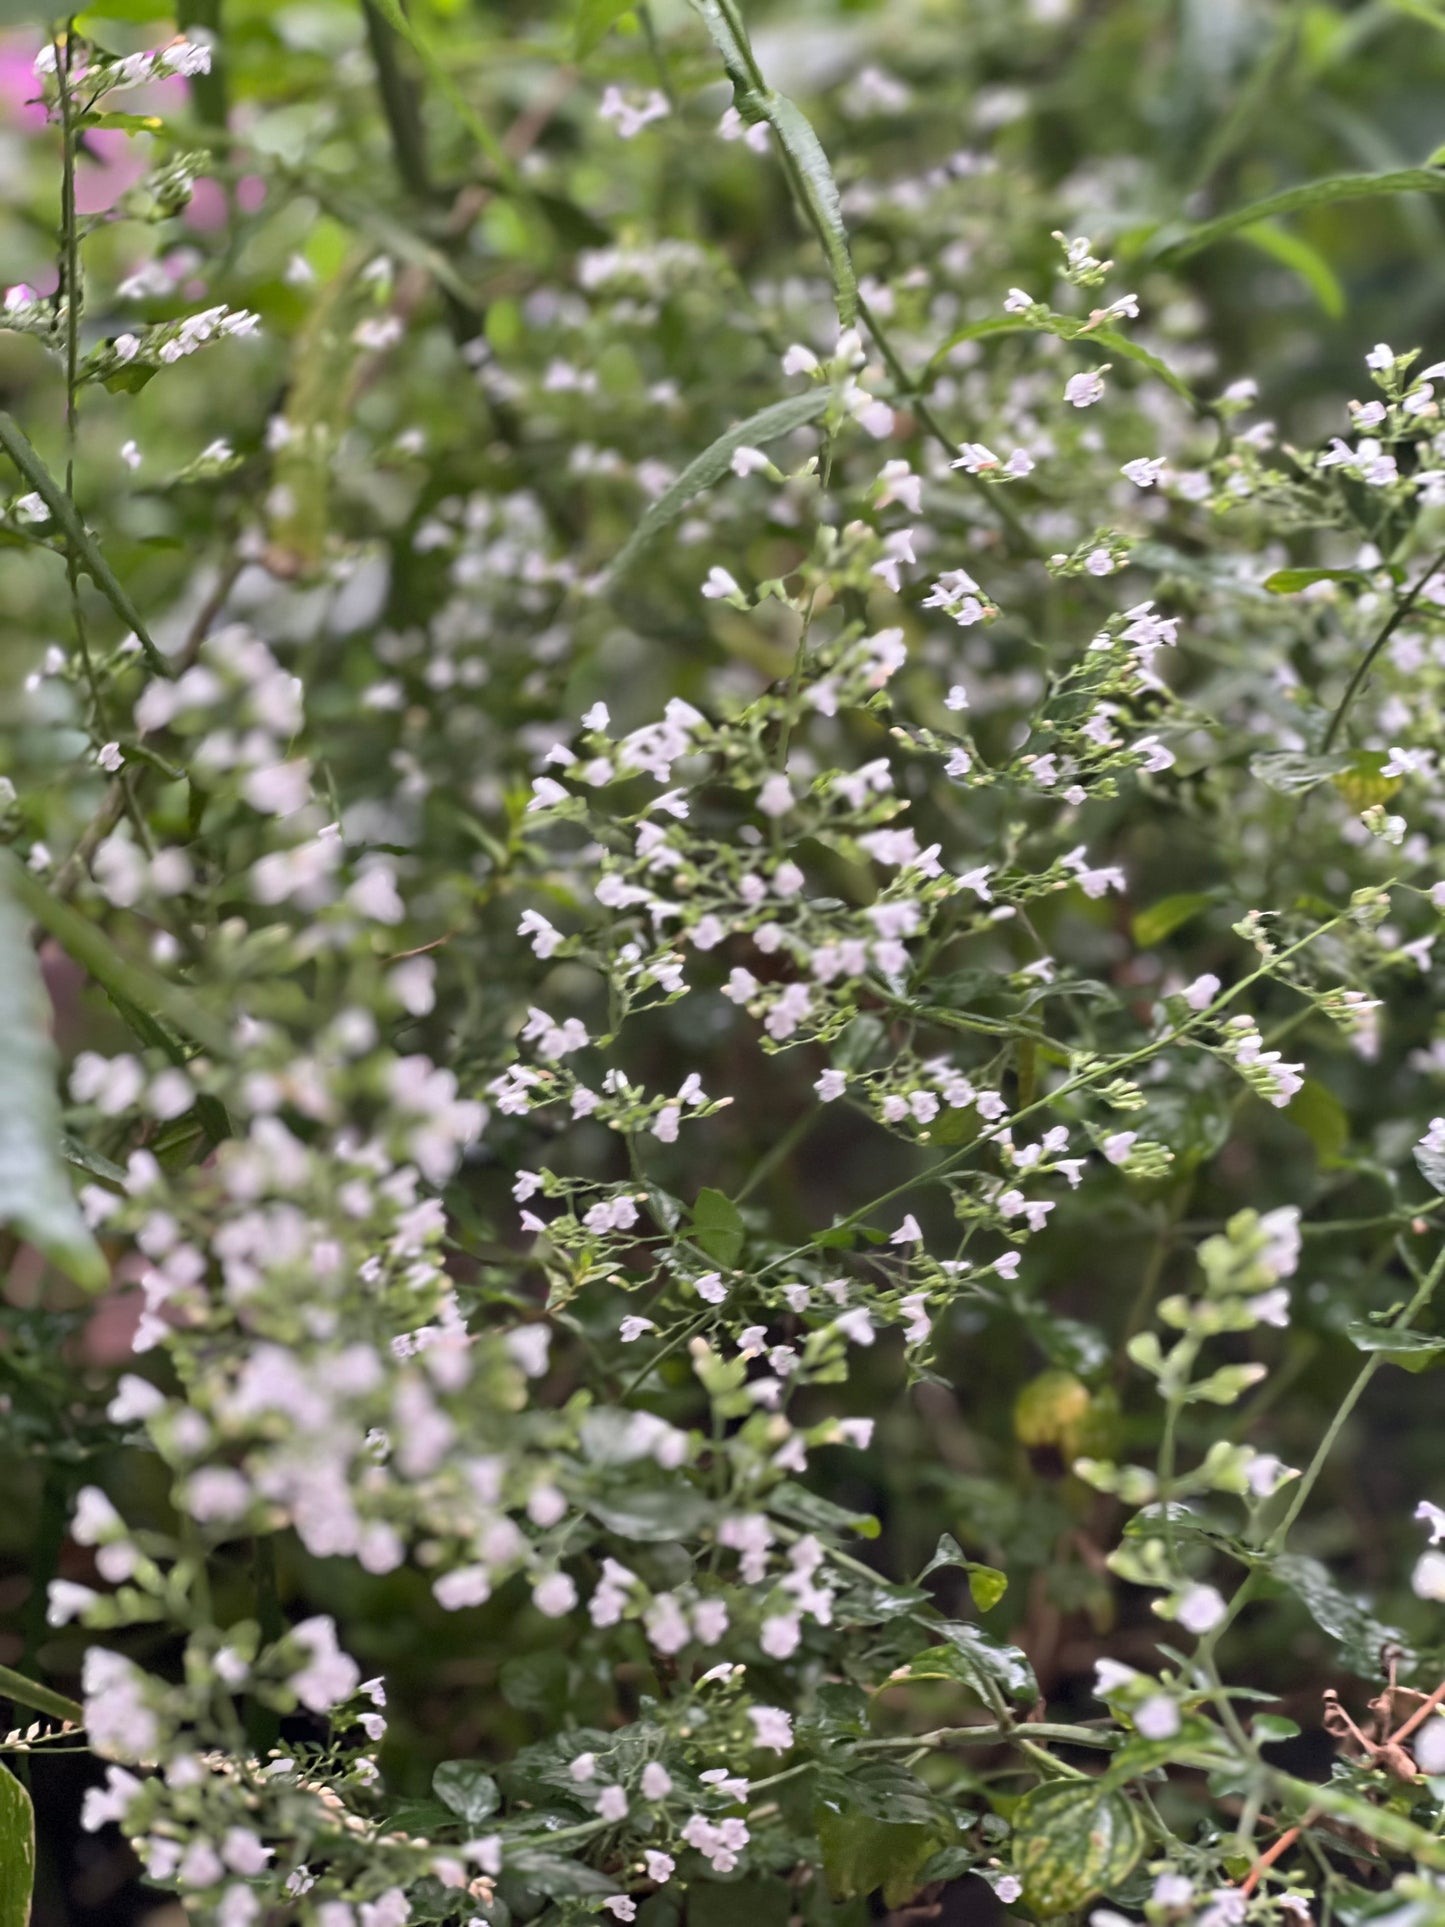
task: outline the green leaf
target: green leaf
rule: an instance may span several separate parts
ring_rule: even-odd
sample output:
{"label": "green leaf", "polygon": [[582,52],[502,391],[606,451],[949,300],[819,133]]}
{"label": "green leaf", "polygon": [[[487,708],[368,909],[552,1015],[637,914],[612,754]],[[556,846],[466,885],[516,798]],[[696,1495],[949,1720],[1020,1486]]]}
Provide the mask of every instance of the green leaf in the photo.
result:
{"label": "green leaf", "polygon": [[912,1678],[939,1678],[968,1685],[986,1700],[995,1701],[999,1692],[1020,1703],[1032,1703],[1038,1693],[1037,1682],[1023,1650],[994,1639],[977,1626],[964,1622],[943,1622],[937,1629],[947,1643],[923,1650],[907,1662],[907,1675]]}
{"label": "green leaf", "polygon": [[1289,795],[1303,794],[1320,783],[1350,768],[1353,758],[1347,753],[1311,755],[1302,751],[1267,752],[1256,756],[1250,762],[1250,773],[1268,787]]}
{"label": "green leaf", "polygon": [[16,1704],[80,1726],[84,1724],[85,1712],[81,1704],[37,1682],[7,1666],[0,1665],[0,1698],[7,1698]]}
{"label": "green leaf", "polygon": [[1339,1645],[1341,1658],[1349,1669],[1363,1679],[1374,1680],[1380,1677],[1382,1652],[1391,1645],[1399,1648],[1408,1666],[1415,1660],[1399,1630],[1377,1621],[1363,1605],[1343,1592],[1335,1583],[1324,1566],[1313,1558],[1295,1554],[1280,1554],[1268,1562],[1269,1573],[1299,1599],[1320,1629]]}
{"label": "green leaf", "polygon": [[144,115],[119,112],[97,112],[80,117],[81,123],[87,128],[134,133],[156,134],[163,129],[164,123],[160,117],[153,115]]}
{"label": "green leaf", "polygon": [[157,648],[131,598],[110,567],[91,533],[84,525],[68,495],[42,461],[22,430],[9,414],[0,409],[0,445],[33,490],[42,499],[52,519],[65,536],[77,560],[128,627],[134,631],[153,673],[168,677],[172,674],[171,666]]}
{"label": "green leaf", "polygon": [[700,1191],[692,1209],[691,1220],[691,1235],[706,1253],[721,1265],[729,1268],[735,1265],[742,1249],[745,1232],[743,1220],[735,1204],[721,1192],[707,1187]]}
{"label": "green leaf", "polygon": [[28,1927],[35,1868],[34,1813],[29,1793],[12,1772],[0,1765],[0,1927]]}
{"label": "green leaf", "polygon": [[735,91],[735,104],[741,116],[750,122],[767,121],[777,135],[786,156],[789,173],[829,264],[840,326],[848,327],[857,316],[858,294],[837,187],[824,151],[809,121],[793,101],[767,87],[754,57],[743,22],[733,0],[691,0],[716,44]]}
{"label": "green leaf", "polygon": [[1002,315],[966,325],[950,335],[929,359],[928,372],[933,372],[954,347],[966,342],[1015,333],[1047,333],[1091,349],[1097,347],[1146,369],[1201,414],[1209,411],[1187,382],[1157,356],[1121,332],[1107,326],[1091,329],[1074,317],[1053,314],[1036,319]]}
{"label": "green leaf", "polygon": [[951,1534],[945,1533],[940,1536],[934,1554],[918,1575],[918,1583],[939,1569],[954,1568],[965,1568],[969,1563],[967,1556]]}
{"label": "green leaf", "polygon": [[848,327],[857,316],[858,292],[837,188],[825,153],[809,121],[792,100],[775,92],[764,96],[764,115],[771,123],[791,161],[812,223],[828,260],[840,326]]}
{"label": "green leaf", "polygon": [[881,1889],[887,1906],[900,1907],[917,1888],[919,1867],[953,1834],[946,1817],[925,1785],[911,1771],[896,1765],[877,1763],[844,1772],[823,1770],[818,1774],[814,1822],[823,1851],[824,1874],[830,1894],[836,1899],[866,1896]]}
{"label": "green leaf", "polygon": [[851,1534],[871,1540],[880,1537],[881,1526],[875,1515],[850,1510],[792,1481],[784,1481],[771,1496],[771,1508],[786,1518],[811,1530],[835,1534]]}
{"label": "green leaf", "polygon": [[1272,1744],[1279,1743],[1298,1737],[1302,1730],[1294,1721],[1281,1715],[1259,1714],[1251,1722],[1251,1737],[1259,1744]]}
{"label": "green leaf", "polygon": [[1155,259],[1162,265],[1175,265],[1228,236],[1276,215],[1296,212],[1316,206],[1407,192],[1445,193],[1445,174],[1426,167],[1331,177],[1286,189],[1194,227],[1164,248]]}
{"label": "green leaf", "polygon": [[656,535],[678,517],[694,497],[728,473],[733,456],[741,446],[763,446],[822,416],[832,400],[831,390],[822,385],[770,405],[724,433],[686,467],[681,474],[645,511],[628,541],[614,559],[608,574],[614,579],[623,573]]}
{"label": "green leaf", "polygon": [[969,1590],[974,1603],[980,1611],[988,1611],[1002,1600],[1008,1588],[1008,1577],[1003,1571],[984,1564],[970,1561],[966,1566]]}
{"label": "green leaf", "polygon": [[0,1110],[0,1221],[38,1249],[53,1264],[87,1289],[101,1289],[109,1279],[109,1266],[81,1216],[65,1169],[57,1082],[58,1066],[50,1032],[50,1007],[22,911],[6,885],[20,867],[12,861],[0,869],[0,1085],[5,1095]]}
{"label": "green leaf", "polygon": [[1285,1115],[1309,1136],[1321,1168],[1330,1168],[1338,1165],[1349,1142],[1350,1130],[1348,1114],[1340,1101],[1328,1087],[1314,1078],[1308,1078],[1285,1109]]}
{"label": "green leaf", "polygon": [[479,1827],[499,1806],[501,1797],[496,1781],[473,1761],[452,1760],[437,1765],[432,1780],[433,1790],[439,1800],[471,1828]]}
{"label": "green leaf", "polygon": [[1008,1582],[1007,1575],[999,1569],[971,1560],[965,1555],[952,1535],[946,1533],[941,1536],[933,1556],[917,1577],[920,1581],[936,1571],[947,1567],[966,1571],[971,1598],[980,1611],[987,1611],[1002,1599],[1007,1590]]}
{"label": "green leaf", "polygon": [[1383,1354],[1387,1359],[1411,1369],[1422,1369],[1433,1358],[1445,1351],[1445,1338],[1399,1326],[1374,1324],[1364,1320],[1356,1320],[1346,1326],[1345,1335],[1356,1348],[1362,1352]]}
{"label": "green leaf", "polygon": [[1266,579],[1263,586],[1269,592],[1277,595],[1294,594],[1320,581],[1344,581],[1365,582],[1369,578],[1359,569],[1335,569],[1302,567],[1277,570]]}
{"label": "green leaf", "polygon": [[1102,327],[1075,338],[1101,346],[1110,354],[1130,361],[1147,370],[1198,411],[1205,412],[1205,406],[1183,378],[1178,375],[1161,359],[1125,335],[1111,328]]}
{"label": "green leaf", "polygon": [[[166,979],[152,969],[123,958],[100,927],[59,898],[9,853],[0,851],[0,892],[6,887],[24,911],[45,930],[90,974],[123,1013],[127,1007],[152,1021],[156,1015],[216,1056],[226,1060],[233,1052],[228,1028],[195,1000],[187,989]],[[154,1039],[164,1048],[168,1047],[163,1031]]]}
{"label": "green leaf", "polygon": [[588,58],[621,18],[632,11],[636,0],[580,0],[573,25],[573,58],[579,62]]}
{"label": "green leaf", "polygon": [[1098,1893],[1106,1893],[1125,1880],[1145,1851],[1146,1832],[1138,1810],[1124,1794],[1089,1781],[1063,1780],[1044,1783],[1025,1795],[1014,1812],[1013,1867],[1023,1883],[1025,1902],[1035,1914],[1045,1918],[1074,1911]]}
{"label": "green leaf", "polygon": [[593,1497],[585,1502],[587,1511],[618,1536],[640,1543],[664,1543],[685,1538],[699,1531],[713,1515],[710,1502],[692,1487],[682,1482],[661,1486],[636,1486]]}
{"label": "green leaf", "polygon": [[509,1839],[506,1856],[506,1874],[525,1888],[551,1898],[567,1898],[608,1893],[614,1890],[616,1881],[573,1858],[540,1845],[535,1847],[519,1843],[514,1845]]}
{"label": "green leaf", "polygon": [[1144,948],[1152,948],[1199,913],[1212,906],[1214,899],[1210,894],[1195,892],[1175,894],[1162,899],[1138,912],[1132,920],[1132,932],[1135,943]]}
{"label": "green leaf", "polygon": [[1345,314],[1346,302],[1344,290],[1324,255],[1303,238],[1268,220],[1240,230],[1238,238],[1297,274],[1314,295],[1322,311],[1332,319],[1339,319]]}

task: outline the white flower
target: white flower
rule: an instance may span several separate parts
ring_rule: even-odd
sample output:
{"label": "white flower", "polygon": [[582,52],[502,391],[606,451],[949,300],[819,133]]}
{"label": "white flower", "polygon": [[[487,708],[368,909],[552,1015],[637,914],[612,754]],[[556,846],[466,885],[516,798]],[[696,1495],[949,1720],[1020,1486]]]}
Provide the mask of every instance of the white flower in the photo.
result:
{"label": "white flower", "polygon": [[922,1244],[923,1234],[916,1218],[913,1214],[908,1214],[900,1225],[890,1237],[890,1244],[899,1246],[911,1243]]}
{"label": "white flower", "polygon": [[847,1077],[845,1072],[834,1069],[827,1069],[815,1081],[813,1088],[823,1102],[831,1102],[841,1097],[846,1089]]}
{"label": "white flower", "polygon": [[1412,1575],[1412,1588],[1419,1597],[1439,1603],[1445,1603],[1445,1553],[1428,1549],[1418,1560]]}
{"label": "white flower", "polygon": [[739,585],[730,573],[719,565],[714,565],[710,569],[702,587],[701,593],[705,598],[716,599],[740,597],[742,593]]}
{"label": "white flower", "polygon": [[755,1742],[759,1748],[783,1753],[791,1749],[793,1742],[793,1729],[791,1716],[783,1710],[767,1706],[755,1706],[748,1709],[748,1717],[754,1728]]}
{"label": "white flower", "polygon": [[618,86],[610,85],[605,90],[598,114],[599,119],[615,122],[620,138],[631,139],[650,123],[668,115],[670,110],[666,96],[660,90],[652,89],[639,101],[629,99]]}
{"label": "white flower", "polygon": [[865,1348],[872,1345],[875,1339],[874,1327],[867,1311],[862,1308],[856,1308],[844,1312],[834,1321],[835,1327],[851,1342]]}
{"label": "white flower", "polygon": [[619,1822],[628,1816],[628,1802],[625,1790],[621,1785],[606,1785],[600,1789],[596,1801],[596,1811],[603,1820],[613,1823]]}
{"label": "white flower", "polygon": [[1077,408],[1084,408],[1097,402],[1105,392],[1102,371],[1082,371],[1070,377],[1063,390],[1063,398]]}
{"label": "white flower", "polygon": [[1188,1007],[1195,1012],[1201,1012],[1215,1000],[1221,987],[1219,978],[1212,973],[1204,973],[1184,988],[1180,994]]}
{"label": "white flower", "polygon": [[801,1624],[799,1615],[795,1612],[765,1616],[760,1631],[760,1646],[769,1657],[780,1660],[788,1658],[797,1650],[801,1639]]}
{"label": "white flower", "polygon": [[555,1572],[545,1576],[535,1584],[532,1595],[533,1604],[547,1617],[558,1618],[570,1612],[576,1604],[578,1597],[576,1585],[570,1576],[562,1572]]}
{"label": "white flower", "polygon": [[1141,458],[1131,460],[1124,464],[1121,471],[1123,475],[1141,489],[1153,487],[1161,479],[1166,465],[1165,458]]}
{"label": "white flower", "polygon": [[1181,1720],[1177,1704],[1164,1693],[1151,1694],[1133,1710],[1132,1719],[1137,1730],[1145,1739],[1158,1740],[1172,1738],[1180,1729]]}
{"label": "white flower", "polygon": [[1426,1721],[1416,1734],[1411,1743],[1417,1766],[1425,1774],[1438,1775],[1445,1771],[1445,1718],[1437,1714]]}
{"label": "white flower", "polygon": [[1223,1619],[1226,1609],[1225,1601],[1216,1588],[1206,1584],[1197,1583],[1187,1587],[1177,1602],[1176,1619],[1189,1631],[1197,1635],[1207,1634]]}

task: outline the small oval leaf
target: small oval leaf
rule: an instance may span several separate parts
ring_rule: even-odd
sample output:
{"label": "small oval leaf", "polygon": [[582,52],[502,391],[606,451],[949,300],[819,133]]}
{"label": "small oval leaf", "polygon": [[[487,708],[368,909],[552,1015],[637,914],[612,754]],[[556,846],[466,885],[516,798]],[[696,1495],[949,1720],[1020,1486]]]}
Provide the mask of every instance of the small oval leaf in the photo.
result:
{"label": "small oval leaf", "polygon": [[1014,1815],[1013,1865],[1024,1886],[1024,1900],[1036,1915],[1048,1917],[1070,1912],[1122,1882],[1140,1859],[1146,1844],[1144,1825],[1136,1808],[1123,1793],[1091,1781],[1052,1781],[1034,1789],[1022,1799]]}

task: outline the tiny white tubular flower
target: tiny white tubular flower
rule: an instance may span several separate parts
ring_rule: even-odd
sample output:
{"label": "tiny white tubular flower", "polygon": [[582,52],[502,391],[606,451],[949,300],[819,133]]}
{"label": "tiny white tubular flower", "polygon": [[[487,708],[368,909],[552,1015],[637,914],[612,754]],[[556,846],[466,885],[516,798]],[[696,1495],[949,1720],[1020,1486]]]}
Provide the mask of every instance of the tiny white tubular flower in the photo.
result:
{"label": "tiny white tubular flower", "polygon": [[742,595],[740,586],[730,572],[719,565],[713,565],[710,569],[701,589],[702,596],[708,599],[721,599]]}
{"label": "tiny white tubular flower", "polygon": [[813,1087],[822,1101],[831,1102],[842,1096],[846,1088],[847,1077],[845,1072],[834,1069],[828,1069],[821,1073]]}
{"label": "tiny white tubular flower", "polygon": [[1428,1719],[1412,1739],[1411,1744],[1416,1763],[1422,1773],[1433,1776],[1445,1773],[1445,1716],[1437,1714]]}
{"label": "tiny white tubular flower", "polygon": [[875,1343],[875,1331],[870,1317],[866,1310],[860,1307],[840,1313],[834,1323],[836,1328],[851,1342],[865,1348]]}
{"label": "tiny white tubular flower", "polygon": [[1412,1589],[1420,1598],[1445,1604],[1445,1553],[1431,1549],[1422,1554],[1417,1562],[1412,1575]]}
{"label": "tiny white tubular flower", "polygon": [[767,1615],[762,1622],[759,1639],[762,1650],[771,1658],[781,1660],[790,1658],[801,1642],[801,1620],[797,1612]]}
{"label": "tiny white tubular flower", "polygon": [[1105,1701],[1139,1677],[1137,1670],[1124,1663],[1105,1658],[1095,1661],[1094,1697]]}
{"label": "tiny white tubular flower", "polygon": [[1365,358],[1366,366],[1374,372],[1384,372],[1393,368],[1396,359],[1393,349],[1387,344],[1378,342]]}
{"label": "tiny white tubular flower", "polygon": [[1153,1740],[1171,1739],[1180,1729],[1181,1719],[1177,1704],[1167,1694],[1152,1694],[1140,1703],[1133,1711],[1131,1716],[1136,1729],[1142,1737]]}
{"label": "tiny white tubular flower", "polygon": [[772,467],[771,459],[760,449],[744,445],[735,450],[731,459],[730,466],[732,473],[741,479],[753,474],[765,472]]}
{"label": "tiny white tubular flower", "polygon": [[1201,1636],[1213,1629],[1223,1619],[1226,1609],[1225,1601],[1216,1588],[1206,1584],[1197,1583],[1188,1586],[1178,1600],[1175,1617],[1188,1631]]}
{"label": "tiny white tubular flower", "polygon": [[1002,305],[1007,313],[1024,313],[1036,304],[1031,296],[1025,291],[1017,287],[1011,287]]}
{"label": "tiny white tubular flower", "polygon": [[1105,1137],[1101,1147],[1105,1157],[1111,1164],[1120,1165],[1127,1163],[1139,1133],[1132,1131],[1123,1131]]}
{"label": "tiny white tubular flower", "polygon": [[628,98],[620,87],[611,84],[605,90],[598,112],[599,119],[615,122],[620,138],[631,139],[651,122],[667,116],[670,110],[666,97],[659,89],[650,90],[640,102]]}
{"label": "tiny white tubular flower", "polygon": [[1193,981],[1179,993],[1191,1011],[1201,1012],[1213,1002],[1221,988],[1220,979],[1212,973],[1204,973]]}
{"label": "tiny white tubular flower", "polygon": [[757,806],[761,813],[775,820],[787,814],[794,807],[795,799],[791,785],[786,775],[780,772],[775,772],[767,777],[759,788]]}
{"label": "tiny white tubular flower", "polygon": [[755,1743],[761,1749],[783,1753],[791,1749],[794,1739],[792,1717],[784,1710],[767,1706],[755,1706],[748,1709],[748,1717],[754,1729]]}
{"label": "tiny white tubular flower", "polygon": [[[645,1875],[659,1885],[666,1884],[674,1872],[675,1862],[672,1856],[662,1851],[647,1848],[644,1852]],[[644,1769],[644,1784],[647,1771],[652,1769]]]}
{"label": "tiny white tubular flower", "polygon": [[1105,389],[1102,369],[1079,372],[1069,378],[1063,392],[1063,399],[1077,408],[1083,408],[1094,404],[1103,396]]}
{"label": "tiny white tubular flower", "polygon": [[955,469],[963,469],[973,475],[1001,467],[1000,458],[983,443],[965,442],[960,445],[961,450],[960,457],[949,465]]}
{"label": "tiny white tubular flower", "polygon": [[923,1234],[916,1218],[913,1214],[908,1214],[889,1239],[890,1245],[899,1246],[910,1244],[922,1244]]}
{"label": "tiny white tubular flower", "polygon": [[118,742],[107,742],[96,753],[97,766],[109,773],[116,773],[122,766],[125,760]]}
{"label": "tiny white tubular flower", "polygon": [[646,1317],[634,1314],[625,1316],[621,1321],[619,1328],[619,1335],[623,1343],[634,1343],[644,1332],[657,1330],[655,1323]]}
{"label": "tiny white tubular flower", "polygon": [[1416,1520],[1428,1525],[1430,1529],[1430,1543],[1438,1546],[1445,1538],[1445,1510],[1429,1501],[1420,1501],[1413,1516]]}
{"label": "tiny white tubular flower", "polygon": [[537,1609],[547,1617],[562,1617],[576,1607],[578,1596],[576,1585],[567,1573],[555,1572],[546,1575],[538,1581],[533,1590],[532,1599]]}
{"label": "tiny white tubular flower", "polygon": [[782,359],[783,372],[790,376],[801,374],[813,374],[819,371],[820,365],[817,355],[804,345],[795,343],[789,346]]}
{"label": "tiny white tubular flower", "polygon": [[1146,489],[1154,486],[1160,481],[1166,466],[1165,457],[1147,458],[1140,457],[1125,463],[1120,472],[1139,488]]}

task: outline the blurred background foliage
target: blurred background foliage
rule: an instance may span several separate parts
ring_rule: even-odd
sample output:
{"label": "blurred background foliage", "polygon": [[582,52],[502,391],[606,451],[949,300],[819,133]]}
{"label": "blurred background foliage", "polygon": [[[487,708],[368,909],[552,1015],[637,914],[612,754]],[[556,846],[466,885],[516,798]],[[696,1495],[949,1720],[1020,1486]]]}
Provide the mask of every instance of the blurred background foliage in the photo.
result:
{"label": "blurred background foliage", "polygon": [[[441,81],[356,0],[195,0],[171,21],[149,0],[111,0],[78,24],[114,52],[157,44],[177,26],[216,35],[215,70],[194,92],[158,90],[159,136],[98,133],[81,171],[81,209],[104,215],[166,155],[205,153],[190,205],[156,224],[99,220],[91,237],[87,341],[216,301],[260,312],[261,338],[224,363],[199,354],[138,394],[87,392],[79,461],[83,503],[139,603],[182,631],[223,580],[295,642],[313,714],[332,725],[335,784],[388,838],[406,757],[425,753],[429,783],[416,804],[433,859],[456,872],[455,895],[504,948],[515,922],[502,889],[469,897],[488,811],[517,788],[553,721],[624,685],[639,716],[730,671],[663,553],[639,568],[620,625],[593,609],[559,636],[557,595],[489,588],[486,544],[531,540],[531,530],[479,513],[473,605],[483,613],[486,696],[412,742],[405,717],[356,707],[412,625],[447,603],[443,571],[411,537],[438,504],[531,495],[584,571],[614,554],[638,514],[635,488],[576,456],[599,422],[636,459],[694,448],[778,394],[778,353],[816,319],[827,291],[794,282],[801,238],[777,166],[712,136],[728,97],[704,34],[680,0],[630,12],[600,0],[415,0],[411,15],[440,57]],[[948,302],[909,321],[913,335],[996,315],[1007,287],[1045,284],[1057,255],[1050,231],[1086,232],[1140,296],[1173,365],[1207,390],[1253,375],[1287,440],[1332,433],[1374,340],[1445,354],[1445,200],[1419,194],[1323,205],[1242,232],[1167,272],[1156,258],[1180,226],[1318,176],[1424,165],[1445,137],[1445,8],[1423,0],[755,0],[748,10],[764,71],[807,107],[839,174],[860,274],[908,314],[910,266],[937,262]],[[936,1382],[903,1399],[892,1353],[868,1357],[881,1447],[831,1493],[883,1522],[869,1555],[896,1576],[918,1572],[944,1530],[1010,1580],[984,1622],[1024,1645],[1054,1706],[1084,1705],[1095,1656],[1147,1654],[1157,1627],[1100,1574],[1111,1506],[1066,1474],[1081,1438],[1146,1449],[1154,1397],[1112,1364],[1136,1294],[1189,1265],[1188,1241],[1240,1206],[1312,1198],[1317,1214],[1351,1220],[1390,1209],[1395,1179],[1359,1147],[1422,1126],[1392,1120],[1390,1078],[1336,1045],[1330,1080],[1283,1117],[1209,1079],[1172,1096],[1177,1166],[1167,1185],[1119,1188],[1112,1216],[1062,1207],[1031,1251],[1020,1315],[955,1325]],[[363,1581],[290,1552],[277,1581],[285,1608],[343,1612],[359,1659],[392,1683],[388,1772],[397,1791],[424,1794],[439,1759],[505,1756],[564,1708],[600,1717],[614,1687],[580,1675],[552,1626],[501,1596],[464,1626],[436,1609],[416,1572]],[[117,1314],[46,1297],[17,1262],[0,1308],[0,1661],[64,1676],[71,1648],[43,1626],[45,1580],[84,1565],[62,1536],[72,1494],[105,1456],[107,1487],[144,1492],[155,1468],[115,1463],[100,1407],[125,1336]],[[97,807],[102,784],[75,780],[75,713],[63,682],[33,679],[68,622],[60,557],[6,534],[0,577],[0,762],[26,794],[24,833],[67,850]],[[1353,1420],[1297,1542],[1361,1588],[1398,1585],[1412,1552],[1399,1525],[1438,1468],[1436,1377],[1388,1370]],[[1272,1448],[1302,1464],[1359,1363],[1342,1326],[1404,1296],[1389,1228],[1305,1258],[1298,1323],[1278,1340]],[[1113,970],[1140,909],[1187,892],[1190,969],[1211,968],[1251,887],[1269,902],[1269,871],[1223,870],[1208,827],[1155,814],[1126,829],[1130,898],[1068,908],[1058,946]],[[54,287],[57,140],[27,103],[37,33],[21,24],[0,41],[0,282]],[[75,1832],[84,1766],[35,1764],[43,1822],[39,1927],[119,1927],[156,1909],[117,1842]],[[756,1192],[777,1234],[822,1223],[874,1189],[896,1150],[839,1116],[775,1165]],[[677,240],[676,274],[589,325],[587,405],[546,379],[549,335],[580,253]],[[1335,1650],[1301,1612],[1285,1653],[1278,1606],[1268,1620],[1270,1679],[1306,1732],[1290,1757],[1305,1771]],[[63,386],[39,342],[0,331],[0,398],[56,458]],[[734,1176],[770,1150],[796,1068],[734,1105],[727,1127]],[[596,114],[610,84],[663,88],[678,110],[649,138],[621,144]],[[418,318],[408,357],[385,371],[352,340],[355,324],[401,300]],[[333,465],[267,443],[282,399],[356,454]],[[62,1044],[103,1038],[108,1019],[56,973]],[[483,1229],[502,1212],[505,1173],[470,1171],[454,1208]],[[1434,1013],[1423,977],[1394,1010],[1407,1048],[1429,1045]],[[763,626],[722,623],[741,669],[773,673]],[[263,571],[235,544],[280,479]],[[466,1022],[482,1037],[508,1017],[488,982],[470,983]],[[947,193],[877,192],[953,164]],[[1427,1642],[1424,1609],[1405,1592],[1383,1606]],[[507,166],[480,150],[472,115],[508,135]],[[648,1047],[663,1059],[678,1048],[663,1012]],[[120,286],[151,261],[164,270],[133,299]],[[1278,796],[1273,842],[1284,843],[1297,800]],[[1251,1678],[1247,1615],[1232,1676]],[[710,1089],[705,1037],[686,1042]]]}

